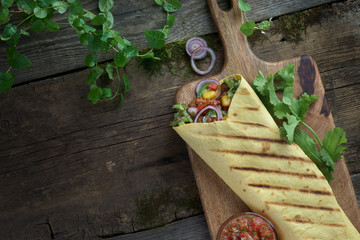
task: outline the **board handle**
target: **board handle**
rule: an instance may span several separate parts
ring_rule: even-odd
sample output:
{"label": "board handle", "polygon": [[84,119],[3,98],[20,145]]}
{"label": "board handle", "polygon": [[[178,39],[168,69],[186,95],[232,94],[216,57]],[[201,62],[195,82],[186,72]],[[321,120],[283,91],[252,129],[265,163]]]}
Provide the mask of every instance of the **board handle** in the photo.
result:
{"label": "board handle", "polygon": [[241,73],[246,79],[253,79],[257,73],[254,69],[260,69],[266,67],[265,62],[256,57],[251,50],[246,37],[240,30],[241,25],[245,22],[243,12],[239,9],[237,0],[230,0],[231,4],[231,9],[227,11],[221,10],[218,5],[217,0],[207,0],[210,11],[214,22],[218,30],[224,49],[224,65],[219,77],[225,77],[231,74],[237,73]]}

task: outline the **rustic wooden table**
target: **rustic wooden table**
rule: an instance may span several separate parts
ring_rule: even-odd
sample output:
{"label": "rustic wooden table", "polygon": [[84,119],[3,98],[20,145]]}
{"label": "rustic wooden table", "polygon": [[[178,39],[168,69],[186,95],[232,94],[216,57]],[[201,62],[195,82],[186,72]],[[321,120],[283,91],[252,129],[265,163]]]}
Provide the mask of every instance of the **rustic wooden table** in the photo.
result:
{"label": "rustic wooden table", "polygon": [[[87,100],[88,86],[86,82],[88,71],[83,60],[89,51],[80,44],[73,29],[66,27],[55,33],[32,33],[30,38],[23,38],[18,45],[18,51],[27,55],[33,63],[30,69],[16,71],[17,78],[13,89],[0,95],[0,182],[0,239],[210,239],[185,144],[169,126],[173,113],[172,107],[176,90],[184,84],[200,78],[189,70],[189,59],[184,53],[184,39],[193,36],[203,36],[217,53],[218,60],[210,76],[220,71],[223,64],[223,53],[220,40],[205,0],[182,0],[183,8],[175,14],[176,22],[171,32],[166,49],[158,52],[165,60],[155,66],[142,64],[135,60],[130,63],[127,71],[132,89],[126,94],[122,109],[115,109],[117,101],[93,105]],[[337,1],[331,0],[285,0],[280,2],[261,0],[247,0],[254,9],[247,16],[257,21],[274,17],[272,30],[263,38],[251,39],[252,50],[258,57],[267,61],[276,61],[304,55],[311,55],[317,63],[326,91],[326,96],[336,124],[347,132],[348,146],[345,157],[354,187],[360,203],[360,117],[360,0]],[[147,48],[143,30],[162,28],[166,14],[152,0],[142,1],[116,1],[113,12],[115,19],[115,29],[120,29],[127,38],[140,48]],[[6,70],[5,44],[0,44],[0,72]],[[82,1],[84,8],[96,11],[96,1]],[[100,62],[106,62],[112,58],[108,55],[101,55]],[[64,16],[56,16],[56,21],[64,21]],[[227,1],[221,1],[221,7],[228,7]]]}

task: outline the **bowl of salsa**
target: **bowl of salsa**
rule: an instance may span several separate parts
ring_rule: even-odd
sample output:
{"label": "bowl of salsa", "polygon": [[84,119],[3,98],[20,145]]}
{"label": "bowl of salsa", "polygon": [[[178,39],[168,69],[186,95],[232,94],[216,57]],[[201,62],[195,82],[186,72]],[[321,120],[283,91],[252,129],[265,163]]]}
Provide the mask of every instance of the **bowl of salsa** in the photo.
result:
{"label": "bowl of salsa", "polygon": [[278,240],[278,238],[274,227],[269,220],[262,216],[258,214],[251,212],[243,212],[245,213],[236,214],[229,218],[224,222],[220,228],[216,239],[219,240]]}

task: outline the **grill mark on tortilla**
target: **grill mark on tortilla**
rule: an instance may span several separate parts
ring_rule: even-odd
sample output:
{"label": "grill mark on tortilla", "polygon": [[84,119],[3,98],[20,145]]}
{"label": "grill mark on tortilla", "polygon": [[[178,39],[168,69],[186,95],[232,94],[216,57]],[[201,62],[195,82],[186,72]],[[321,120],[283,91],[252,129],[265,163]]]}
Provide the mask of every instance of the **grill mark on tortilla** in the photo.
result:
{"label": "grill mark on tortilla", "polygon": [[250,92],[245,88],[241,88],[239,92],[239,95],[250,95]]}
{"label": "grill mark on tortilla", "polygon": [[[251,126],[264,128],[268,128],[270,127],[257,123],[247,122],[237,121],[229,120],[230,122],[235,123],[246,125]],[[235,112],[233,115],[235,116]],[[236,115],[237,117],[237,114]]]}
{"label": "grill mark on tortilla", "polygon": [[230,167],[231,171],[232,169],[236,170],[243,171],[257,172],[274,174],[283,175],[290,175],[296,177],[303,178],[303,177],[307,178],[320,179],[326,180],[324,176],[319,176],[315,174],[300,173],[294,172],[286,172],[278,170],[266,169],[251,167],[241,167],[234,166]]}
{"label": "grill mark on tortilla", "polygon": [[251,111],[259,111],[260,109],[260,107],[244,107],[240,108],[243,109]]}
{"label": "grill mark on tortilla", "polygon": [[327,211],[336,212],[340,212],[340,210],[339,208],[335,208],[319,206],[307,205],[301,204],[297,204],[282,202],[275,202],[265,201],[265,204],[270,205],[274,205],[290,207],[300,208],[307,209],[311,209]]}
{"label": "grill mark on tortilla", "polygon": [[201,134],[203,135],[212,137],[216,137],[233,138],[242,139],[246,140],[261,141],[273,143],[286,144],[287,146],[287,144],[286,140],[282,139],[264,138],[249,136],[236,135],[222,134]]}
{"label": "grill mark on tortilla", "polygon": [[312,164],[312,160],[305,158],[298,157],[294,156],[282,155],[272,153],[258,152],[241,151],[237,150],[224,150],[214,149],[210,149],[210,151],[216,152],[233,154],[240,155],[246,155],[262,157],[267,158],[265,157],[272,158],[273,158],[285,160],[289,160],[305,162],[311,162]]}
{"label": "grill mark on tortilla", "polygon": [[312,194],[319,195],[333,196],[333,194],[332,193],[328,191],[314,190],[315,189],[294,188],[281,186],[277,186],[265,184],[254,184],[250,183],[246,185],[257,188],[273,189],[278,190],[289,190]]}
{"label": "grill mark on tortilla", "polygon": [[327,226],[334,227],[345,227],[345,225],[332,223],[317,222],[315,223],[309,220],[309,221],[297,219],[291,219],[283,218],[285,221],[298,223],[303,224],[315,224]]}

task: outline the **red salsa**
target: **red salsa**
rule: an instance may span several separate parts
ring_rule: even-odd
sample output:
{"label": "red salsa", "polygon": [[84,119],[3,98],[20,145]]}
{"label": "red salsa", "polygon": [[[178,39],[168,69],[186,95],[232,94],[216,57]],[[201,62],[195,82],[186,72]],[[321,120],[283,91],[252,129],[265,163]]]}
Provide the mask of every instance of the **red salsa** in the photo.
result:
{"label": "red salsa", "polygon": [[276,233],[273,227],[270,222],[261,216],[257,214],[251,213],[247,213],[243,214],[239,214],[232,217],[226,221],[220,229],[218,236],[218,240],[277,240]]}

